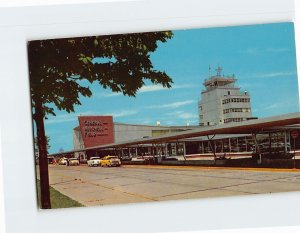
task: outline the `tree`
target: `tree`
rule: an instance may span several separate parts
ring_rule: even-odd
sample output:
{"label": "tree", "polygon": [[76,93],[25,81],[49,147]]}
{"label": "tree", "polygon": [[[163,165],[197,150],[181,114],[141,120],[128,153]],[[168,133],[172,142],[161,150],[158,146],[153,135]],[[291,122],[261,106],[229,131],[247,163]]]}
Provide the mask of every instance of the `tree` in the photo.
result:
{"label": "tree", "polygon": [[[34,137],[34,145],[35,155],[38,155],[36,156],[37,158],[39,153],[38,148],[38,142],[37,137]],[[51,148],[50,141],[50,137],[48,136],[46,136],[46,145],[47,152],[48,154],[48,150]]]}
{"label": "tree", "polygon": [[79,96],[91,97],[92,93],[88,85],[84,81],[91,83],[98,82],[104,89],[109,88],[114,92],[121,92],[125,95],[131,96],[135,96],[139,88],[144,85],[146,80],[150,81],[154,84],[160,84],[164,87],[171,88],[172,79],[166,73],[154,69],[149,55],[156,50],[159,42],[163,43],[172,38],[172,32],[168,31],[165,32],[140,33],[116,35],[87,37],[64,39],[38,40],[28,42],[28,51],[30,82],[33,116],[34,121],[36,125],[39,155],[40,173],[41,195],[42,208],[51,208],[49,189],[49,182],[47,156],[47,148],[44,125],[44,120],[49,113],[55,116],[54,106],[59,110],[64,110],[69,113],[74,111],[74,106],[81,104]]}

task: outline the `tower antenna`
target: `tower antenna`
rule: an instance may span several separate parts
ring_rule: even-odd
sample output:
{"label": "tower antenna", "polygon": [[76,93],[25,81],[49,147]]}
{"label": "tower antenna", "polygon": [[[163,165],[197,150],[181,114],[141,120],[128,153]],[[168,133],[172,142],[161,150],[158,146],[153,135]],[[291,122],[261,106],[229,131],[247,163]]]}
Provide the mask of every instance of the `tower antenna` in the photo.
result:
{"label": "tower antenna", "polygon": [[217,74],[217,76],[220,77],[221,76],[222,68],[223,67],[218,66],[217,70],[216,68]]}

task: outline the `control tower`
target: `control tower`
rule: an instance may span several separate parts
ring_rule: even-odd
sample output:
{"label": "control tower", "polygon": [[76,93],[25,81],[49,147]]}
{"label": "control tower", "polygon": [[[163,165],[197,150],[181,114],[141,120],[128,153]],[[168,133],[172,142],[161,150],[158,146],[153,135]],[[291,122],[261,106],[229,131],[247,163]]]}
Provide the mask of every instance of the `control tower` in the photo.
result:
{"label": "control tower", "polygon": [[209,78],[205,80],[203,84],[205,88],[201,93],[201,99],[198,106],[199,114],[199,124],[202,126],[218,125],[226,123],[235,122],[240,122],[248,120],[253,119],[251,110],[250,97],[249,93],[247,91],[241,92],[240,87],[234,86],[237,80],[234,75],[230,76],[226,76],[222,75],[222,67],[217,67],[215,75],[210,76],[211,70],[209,66]]}

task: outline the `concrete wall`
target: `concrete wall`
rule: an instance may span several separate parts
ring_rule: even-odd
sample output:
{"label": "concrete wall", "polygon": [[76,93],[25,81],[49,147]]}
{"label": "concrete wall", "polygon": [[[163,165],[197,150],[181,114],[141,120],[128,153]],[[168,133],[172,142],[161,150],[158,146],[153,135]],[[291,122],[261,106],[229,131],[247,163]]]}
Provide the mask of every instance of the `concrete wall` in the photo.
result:
{"label": "concrete wall", "polygon": [[[223,100],[231,98],[249,98],[249,94],[240,92],[240,88],[236,87],[215,87],[217,88],[207,91],[203,91],[201,95],[201,100],[199,104],[199,121],[206,126],[209,125],[216,125],[223,124],[225,119],[232,118],[248,118],[252,116],[250,102],[238,102],[223,104]],[[250,109],[250,112],[237,112],[224,114],[223,111],[225,109],[229,109],[231,108],[235,108]]]}
{"label": "concrete wall", "polygon": [[76,129],[74,130],[73,131],[73,140],[74,150],[83,149],[84,147],[83,141],[79,128],[78,130]]}
{"label": "concrete wall", "polygon": [[154,127],[146,126],[128,125],[115,123],[114,126],[114,131],[115,143],[117,143],[123,141],[131,140],[136,139],[140,139],[146,137],[151,137],[152,135],[152,128]]}
{"label": "concrete wall", "polygon": [[202,105],[202,112],[200,109],[200,114],[203,115],[203,119],[200,121],[206,125],[216,125],[221,124],[224,122],[223,111],[223,106],[222,101],[224,97],[228,95],[228,90],[232,94],[237,94],[235,93],[240,91],[239,90],[235,88],[227,88],[221,87],[223,88],[217,88],[210,91],[208,91],[202,92],[201,100],[200,104]]}

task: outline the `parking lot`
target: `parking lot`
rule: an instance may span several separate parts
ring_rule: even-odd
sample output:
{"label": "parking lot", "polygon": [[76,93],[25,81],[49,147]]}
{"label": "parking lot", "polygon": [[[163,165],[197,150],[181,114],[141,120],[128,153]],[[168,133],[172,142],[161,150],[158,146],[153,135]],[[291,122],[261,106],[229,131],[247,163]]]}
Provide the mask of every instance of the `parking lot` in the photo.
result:
{"label": "parking lot", "polygon": [[86,165],[67,167],[69,166],[49,165],[50,185],[55,189],[86,206],[127,203],[186,199],[216,197],[239,195],[249,195],[265,193],[285,192],[292,191],[300,191],[300,174],[299,170],[249,169],[216,168],[157,166],[150,166],[124,165],[121,167],[87,167]]}

